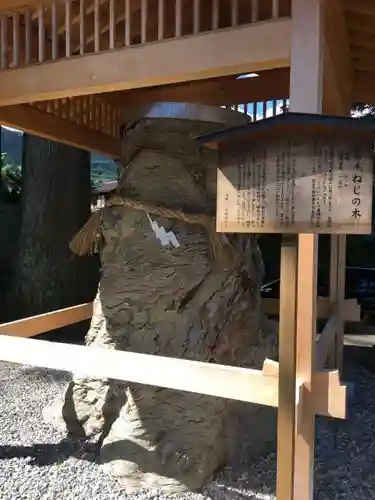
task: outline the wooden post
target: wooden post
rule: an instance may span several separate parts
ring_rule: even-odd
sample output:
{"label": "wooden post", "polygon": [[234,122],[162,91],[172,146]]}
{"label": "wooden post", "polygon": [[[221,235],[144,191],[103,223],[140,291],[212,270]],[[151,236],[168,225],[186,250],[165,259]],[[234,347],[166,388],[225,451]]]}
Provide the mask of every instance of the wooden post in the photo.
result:
{"label": "wooden post", "polygon": [[[329,296],[332,309],[337,309],[338,291],[337,287],[338,275],[338,242],[339,240],[337,235],[330,235],[330,255],[329,278]],[[330,368],[336,366],[336,361],[337,339],[338,333],[336,330],[335,335],[335,339],[333,344],[330,350],[328,358],[325,364]],[[339,328],[339,324],[337,324],[337,329]]]}
{"label": "wooden post", "polygon": [[[286,346],[280,345],[280,396],[293,385],[293,397],[280,398],[278,412],[278,485],[277,496],[278,500],[313,500],[313,487],[315,432],[315,415],[311,398],[314,361],[316,326],[317,278],[317,264],[318,236],[310,234],[299,234],[298,239],[298,250],[294,248],[289,265],[291,269],[297,268],[296,276],[297,288],[295,305],[289,307],[290,321],[295,322],[288,335],[284,330],[285,320],[280,320],[280,344],[291,342],[295,350],[295,369],[293,374],[288,373],[287,364],[292,362],[284,357]],[[323,78],[322,55],[322,8],[320,0],[292,0],[292,32],[290,94],[290,111],[317,113],[322,113],[322,90]],[[295,394],[297,381],[303,382],[301,407],[297,409]],[[285,471],[286,476],[284,485],[282,475]],[[290,443],[291,436],[294,436],[294,443]],[[280,316],[286,313],[280,308]],[[296,317],[292,312],[295,306]],[[288,451],[283,456],[283,449]]]}
{"label": "wooden post", "polygon": [[294,481],[294,449],[296,392],[296,296],[298,241],[296,235],[283,235],[281,251],[280,282],[280,308],[279,331],[279,392],[277,438],[277,498],[281,500],[293,499]]}
{"label": "wooden post", "polygon": [[[295,467],[294,498],[300,500],[313,500],[313,487],[315,434],[315,416],[312,405],[312,377],[314,366],[316,327],[317,278],[318,235],[309,234],[299,234],[299,243],[297,278],[296,376],[303,382],[303,390],[302,407],[297,416],[297,431],[295,437]],[[322,113],[323,91],[323,33],[322,12],[323,8],[321,0],[292,0],[292,36],[291,59],[290,104],[291,111]]]}
{"label": "wooden post", "polygon": [[314,453],[315,443],[315,415],[312,403],[312,379],[315,362],[316,312],[317,278],[318,235],[300,234],[299,238],[298,259],[297,300],[297,342],[296,375],[299,380],[303,381],[302,404],[301,410],[297,414],[295,450],[295,488],[294,492],[296,500],[313,500]]}
{"label": "wooden post", "polygon": [[345,292],[346,266],[346,235],[331,235],[330,242],[330,299],[332,306],[336,308],[337,326],[335,340],[329,360],[329,368],[334,367],[342,371],[343,357],[344,333],[345,324],[343,318],[344,314]]}
{"label": "wooden post", "polygon": [[[353,84],[353,71],[351,65],[350,49],[343,3],[339,0],[324,1],[325,48],[324,69],[324,88],[323,103],[324,111],[331,115],[348,116],[350,108],[351,92]],[[329,367],[334,367],[342,370],[344,336],[344,322],[343,318],[344,312],[346,268],[346,235],[336,235],[332,234],[330,238],[330,301],[335,310],[337,321],[337,328],[334,342],[329,357]]]}
{"label": "wooden post", "polygon": [[335,367],[338,368],[341,374],[343,367],[343,357],[344,335],[345,324],[343,320],[345,299],[346,264],[346,235],[337,235],[338,244],[337,242],[338,249],[337,268],[337,309],[338,327],[336,336],[335,357]]}

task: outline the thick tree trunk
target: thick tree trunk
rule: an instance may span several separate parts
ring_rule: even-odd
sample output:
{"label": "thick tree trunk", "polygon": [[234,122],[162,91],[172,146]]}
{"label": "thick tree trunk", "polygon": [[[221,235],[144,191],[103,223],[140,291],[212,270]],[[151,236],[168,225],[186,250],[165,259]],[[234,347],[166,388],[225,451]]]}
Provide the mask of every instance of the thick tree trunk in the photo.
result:
{"label": "thick tree trunk", "polygon": [[[22,224],[15,273],[8,300],[13,317],[24,317],[46,312],[92,300],[95,293],[98,276],[98,263],[91,257],[81,258],[74,255],[69,248],[69,243],[72,237],[90,215],[91,190],[90,179],[90,153],[69,146],[25,134],[23,140],[23,161]],[[68,332],[78,331],[73,325]]]}
{"label": "thick tree trunk", "polygon": [[[262,263],[256,237],[226,237],[209,232],[206,227],[189,220],[188,214],[213,214],[215,210],[216,157],[208,151],[198,148],[188,137],[205,129],[202,123],[167,120],[144,120],[133,129],[125,132],[122,160],[125,168],[120,183],[119,195],[133,203],[132,208],[107,206],[102,212],[100,219],[103,244],[101,250],[102,274],[86,344],[200,361],[250,366],[261,368],[264,358],[275,354],[275,337],[265,335],[261,328],[260,287],[262,275]],[[106,469],[130,489],[137,490],[150,486],[169,492],[199,488],[226,460],[238,441],[234,436],[238,428],[238,405],[224,399],[137,384],[118,384],[113,381],[75,377],[63,400],[49,407],[45,415],[71,432],[90,436],[101,433],[101,459]],[[251,434],[249,456],[255,456],[274,442],[274,414],[271,409],[248,405],[246,409],[247,426]],[[176,238],[173,244],[166,244],[156,226]],[[213,251],[213,241],[222,245],[221,250]],[[170,215],[181,210],[186,216],[181,218]]]}

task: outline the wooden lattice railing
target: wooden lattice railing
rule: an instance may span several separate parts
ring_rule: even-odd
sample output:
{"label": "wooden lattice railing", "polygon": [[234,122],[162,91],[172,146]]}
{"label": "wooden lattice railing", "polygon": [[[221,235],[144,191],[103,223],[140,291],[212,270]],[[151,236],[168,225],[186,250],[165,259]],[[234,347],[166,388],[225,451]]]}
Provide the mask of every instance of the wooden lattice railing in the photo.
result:
{"label": "wooden lattice railing", "polygon": [[32,106],[44,112],[62,119],[66,119],[73,123],[84,126],[110,136],[118,137],[119,131],[119,109],[108,102],[101,99],[100,96],[89,95],[70,98],[66,98],[49,101],[43,101],[35,103],[31,103]]}
{"label": "wooden lattice railing", "polygon": [[119,116],[120,110],[113,104],[104,100],[99,94],[69,98],[58,99],[14,106],[6,106],[1,108],[0,117],[0,123],[49,139],[56,140],[115,158],[119,158],[120,150],[119,125]]}
{"label": "wooden lattice railing", "polygon": [[290,16],[290,0],[232,0],[228,1],[216,0],[192,0],[188,2],[180,0],[79,0],[52,3],[45,0],[46,4],[37,8],[24,8],[11,13],[4,13],[0,19],[0,69],[2,70],[92,53],[116,49],[122,47],[131,47],[152,42],[198,34],[210,31]]}
{"label": "wooden lattice railing", "polygon": [[288,109],[289,104],[289,100],[285,98],[286,99],[282,99],[258,102],[251,102],[243,104],[239,104],[226,106],[224,107],[235,110],[249,115],[254,122],[286,112]]}

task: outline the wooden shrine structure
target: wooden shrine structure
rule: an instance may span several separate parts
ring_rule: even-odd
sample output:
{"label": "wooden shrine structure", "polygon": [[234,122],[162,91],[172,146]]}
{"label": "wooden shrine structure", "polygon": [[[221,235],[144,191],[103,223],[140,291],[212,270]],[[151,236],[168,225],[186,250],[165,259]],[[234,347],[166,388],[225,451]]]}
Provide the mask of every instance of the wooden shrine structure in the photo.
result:
{"label": "wooden shrine structure", "polygon": [[[245,112],[249,103],[261,103],[263,117],[267,114],[268,102],[289,99],[289,109],[293,112],[347,117],[354,102],[375,104],[375,1],[369,0],[173,0],[0,0],[0,123],[115,158],[119,157],[121,112],[130,105],[159,101],[181,101],[223,106],[242,105]],[[312,231],[284,238],[281,259],[281,304],[265,303],[265,310],[280,311],[280,347],[279,364],[266,360],[262,371],[207,364],[140,354],[108,351],[71,345],[53,344],[28,337],[91,317],[92,304],[85,304],[6,324],[0,325],[0,359],[10,361],[190,391],[278,407],[278,465],[277,500],[311,500],[313,496],[315,414],[345,418],[346,393],[339,376],[342,364],[343,330],[344,321],[358,319],[358,309],[354,301],[344,301],[346,235],[341,231],[331,233],[330,297],[317,298],[317,266],[318,236]],[[318,316],[328,320],[317,341],[316,322]]]}

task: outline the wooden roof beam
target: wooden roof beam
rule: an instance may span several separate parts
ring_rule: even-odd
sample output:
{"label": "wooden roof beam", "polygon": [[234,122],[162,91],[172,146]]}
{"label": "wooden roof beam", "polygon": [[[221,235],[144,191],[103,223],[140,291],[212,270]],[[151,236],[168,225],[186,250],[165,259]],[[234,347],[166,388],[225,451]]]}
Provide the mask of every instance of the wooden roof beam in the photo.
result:
{"label": "wooden roof beam", "polygon": [[349,40],[342,0],[326,0],[324,4],[325,5],[324,20],[324,33],[325,47],[324,62],[325,66],[324,77],[325,96],[323,106],[326,111],[335,114],[342,114],[343,110],[347,110],[349,113],[350,101],[352,96],[353,82],[353,69],[351,63],[351,58]]}
{"label": "wooden roof beam", "polygon": [[374,62],[375,52],[375,48],[372,50],[368,48],[359,47],[355,45],[352,45],[351,50],[352,58],[355,65],[355,61],[361,61],[366,62],[373,66]]}
{"label": "wooden roof beam", "polygon": [[347,26],[349,33],[355,34],[357,33],[363,35],[369,34],[370,35],[375,35],[375,30],[374,19],[370,17],[358,15],[351,14],[346,16],[346,20]]}
{"label": "wooden roof beam", "polygon": [[287,98],[289,94],[289,67],[261,72],[258,77],[252,78],[238,79],[234,76],[224,77],[200,81],[195,81],[149,88],[104,94],[103,97],[119,107],[123,107],[141,105],[159,101],[190,102],[211,105],[230,105],[264,101]]}
{"label": "wooden roof beam", "polygon": [[[130,48],[123,48],[112,51],[86,55],[0,72],[0,106],[18,104],[81,95],[131,89],[216,77],[226,75],[288,67],[290,62],[291,19],[280,19],[238,27],[230,30],[225,30],[147,44]],[[189,57],[181,57],[181,54],[189,54]]]}
{"label": "wooden roof beam", "polygon": [[42,0],[44,1],[38,0],[0,0],[0,12],[12,12],[22,10],[26,10],[32,8],[36,8],[40,6],[46,7],[51,5],[54,3],[62,4],[65,0]]}
{"label": "wooden roof beam", "polygon": [[356,70],[359,71],[366,73],[369,75],[375,75],[375,68],[373,64],[368,61],[360,60],[361,59],[356,59],[353,64]]}
{"label": "wooden roof beam", "polygon": [[354,46],[361,48],[373,50],[375,51],[375,33],[371,34],[367,34],[355,32],[350,31],[350,37],[351,45]]}
{"label": "wooden roof beam", "polygon": [[370,104],[375,105],[375,74],[369,74],[362,72],[355,72],[355,85],[353,91],[353,98],[354,102],[358,102],[366,104]]}
{"label": "wooden roof beam", "polygon": [[367,16],[375,17],[375,4],[373,0],[356,0],[355,2],[352,0],[344,0],[344,5],[345,11],[351,14],[359,14]]}
{"label": "wooden roof beam", "polygon": [[16,128],[28,133],[83,149],[100,153],[115,158],[119,158],[120,154],[120,138],[116,138],[91,129],[82,125],[78,125],[66,119],[62,119],[27,105],[12,106],[0,107],[0,124]]}

